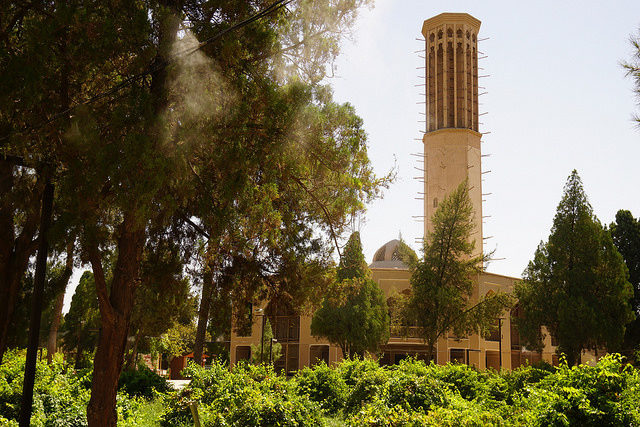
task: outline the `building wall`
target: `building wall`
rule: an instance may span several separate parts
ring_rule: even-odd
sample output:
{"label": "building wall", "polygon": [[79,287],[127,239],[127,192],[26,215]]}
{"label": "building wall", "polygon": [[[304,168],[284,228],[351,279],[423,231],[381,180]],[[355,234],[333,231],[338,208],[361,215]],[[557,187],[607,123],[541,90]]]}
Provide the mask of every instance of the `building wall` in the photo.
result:
{"label": "building wall", "polygon": [[[513,334],[518,332],[512,326],[511,314],[507,312],[503,315],[500,340],[494,341],[475,334],[465,337],[455,337],[450,334],[438,340],[436,351],[438,363],[443,364],[456,361],[471,364],[479,369],[496,368],[510,369],[543,360],[556,365],[555,348],[551,343],[551,337],[547,334],[542,354],[529,351],[519,346],[517,337],[512,341]],[[342,360],[342,354],[339,348],[330,344],[326,340],[313,337],[310,330],[311,316],[303,314],[300,318],[300,326],[298,348],[298,368],[309,366],[314,362],[312,353],[317,354],[319,346],[328,346],[328,363],[332,364]],[[387,298],[394,293],[401,293],[410,289],[410,271],[405,268],[372,268],[372,278],[381,288]],[[384,362],[393,363],[400,355],[421,355],[427,350],[421,338],[414,337],[392,337],[382,349]],[[472,303],[476,302],[481,295],[485,295],[489,292],[512,292],[515,283],[521,279],[485,272],[476,276]],[[238,336],[235,331],[231,334],[230,359],[232,365],[237,363],[237,348],[259,344],[262,330],[262,316],[254,316],[250,337]],[[584,361],[596,359],[594,354],[585,352]],[[453,360],[452,356],[456,357],[461,359]]]}
{"label": "building wall", "polygon": [[[308,315],[299,315],[299,340],[290,344],[297,345],[298,350],[297,363],[299,369],[313,364],[314,360],[313,356],[318,354],[322,346],[328,347],[328,363],[332,364],[342,359],[342,354],[339,348],[330,344],[326,339],[312,337],[310,329],[312,316]],[[262,334],[262,326],[263,316],[254,314],[251,332],[250,336],[241,336],[232,328],[230,347],[230,362],[233,367],[238,361],[238,348],[244,349],[248,348],[252,345],[259,345]],[[269,351],[265,348],[265,355]],[[260,307],[264,310],[265,307]],[[254,307],[254,313],[256,312]]]}

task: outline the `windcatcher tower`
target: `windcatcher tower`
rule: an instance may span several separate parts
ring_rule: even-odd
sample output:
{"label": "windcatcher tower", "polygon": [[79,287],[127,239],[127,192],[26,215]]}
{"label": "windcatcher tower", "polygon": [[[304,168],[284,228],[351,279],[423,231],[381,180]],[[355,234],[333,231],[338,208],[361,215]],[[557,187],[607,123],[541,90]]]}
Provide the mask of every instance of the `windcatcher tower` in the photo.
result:
{"label": "windcatcher tower", "polygon": [[483,247],[482,222],[481,136],[479,132],[478,89],[478,55],[477,44],[480,21],[466,13],[444,13],[424,21],[422,29],[426,44],[425,57],[426,130],[423,138],[424,148],[425,239],[432,228],[431,220],[440,201],[455,189],[467,177],[469,181],[470,195],[474,209],[475,231],[471,238],[475,243],[476,253],[482,253]]}

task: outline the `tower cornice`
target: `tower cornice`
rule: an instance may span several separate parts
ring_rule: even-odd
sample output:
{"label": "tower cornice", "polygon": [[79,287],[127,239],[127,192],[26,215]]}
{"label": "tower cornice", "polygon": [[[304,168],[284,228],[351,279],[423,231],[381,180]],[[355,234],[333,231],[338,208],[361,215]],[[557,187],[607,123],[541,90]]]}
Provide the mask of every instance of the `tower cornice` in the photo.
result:
{"label": "tower cornice", "polygon": [[436,135],[442,133],[468,133],[475,136],[480,137],[483,135],[481,133],[471,129],[465,128],[441,128],[436,130],[424,133],[424,136],[431,136]]}
{"label": "tower cornice", "polygon": [[424,21],[422,29],[422,34],[426,37],[429,31],[430,30],[435,28],[444,24],[466,24],[479,30],[481,23],[481,21],[474,17],[466,13],[442,13]]}

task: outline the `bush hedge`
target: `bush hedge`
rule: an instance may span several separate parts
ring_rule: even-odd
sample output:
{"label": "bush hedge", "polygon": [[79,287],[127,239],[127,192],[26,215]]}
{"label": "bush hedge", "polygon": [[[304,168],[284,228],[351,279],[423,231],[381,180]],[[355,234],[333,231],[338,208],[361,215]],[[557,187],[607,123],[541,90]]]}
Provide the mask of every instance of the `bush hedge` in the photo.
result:
{"label": "bush hedge", "polygon": [[[276,374],[271,367],[240,364],[231,371],[224,363],[214,363],[209,370],[190,364],[183,373],[193,380],[184,390],[164,393],[162,387],[154,385],[157,379],[148,372],[123,375],[122,390],[117,399],[119,425],[130,426],[142,425],[193,426],[190,404],[197,404],[202,426],[250,426],[257,425],[304,426],[337,425],[366,426],[459,426],[509,425],[554,426],[569,425],[592,426],[640,425],[640,373],[617,355],[609,355],[600,360],[596,366],[524,367],[508,372],[478,371],[465,365],[437,365],[409,359],[391,367],[382,367],[372,360],[346,360],[332,367],[323,364],[300,370],[292,379]],[[85,410],[89,399],[90,371],[75,372],[58,359],[52,364],[38,363],[32,426],[86,426]],[[0,367],[0,425],[17,425],[25,355],[9,351]],[[147,390],[152,394],[153,401],[131,395],[148,396]]]}
{"label": "bush hedge", "polygon": [[122,372],[118,384],[118,390],[126,392],[129,396],[136,396],[143,397],[147,399],[153,399],[157,393],[167,393],[171,388],[167,380],[154,372],[144,365],[140,365],[137,370],[127,370]]}
{"label": "bush hedge", "polygon": [[169,398],[170,408],[164,416],[164,425],[190,424],[191,418],[187,402],[199,401],[204,426],[243,425],[311,425],[343,423],[354,426],[531,425],[535,426],[576,425],[592,426],[611,425],[640,425],[640,376],[637,370],[623,363],[619,355],[611,355],[602,359],[595,367],[583,366],[571,368],[565,365],[556,368],[546,365],[523,367],[510,372],[479,371],[465,365],[438,365],[407,359],[394,366],[382,367],[372,360],[346,360],[332,368],[324,364],[302,369],[291,379],[276,375],[271,368],[242,365],[230,372],[225,365],[214,365],[210,371],[190,365],[188,374],[194,378],[189,387]]}
{"label": "bush hedge", "polygon": [[[90,370],[74,370],[72,364],[64,363],[60,354],[57,354],[52,364],[48,364],[44,361],[38,361],[36,370],[31,426],[72,427],[87,426],[86,413],[86,408],[89,402],[92,374]],[[17,426],[20,409],[25,363],[25,350],[10,350],[5,353],[0,369],[0,426]],[[117,395],[117,409],[119,425],[129,426],[141,425],[137,422],[141,408],[145,404],[144,400],[122,392]]]}

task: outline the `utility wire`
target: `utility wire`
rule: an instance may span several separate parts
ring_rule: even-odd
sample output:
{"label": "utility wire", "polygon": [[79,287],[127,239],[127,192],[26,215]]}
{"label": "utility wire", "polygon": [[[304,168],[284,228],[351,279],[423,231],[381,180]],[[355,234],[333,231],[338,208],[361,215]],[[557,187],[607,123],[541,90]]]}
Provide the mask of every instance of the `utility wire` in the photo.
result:
{"label": "utility wire", "polygon": [[[118,92],[128,86],[143,79],[147,76],[167,67],[179,59],[190,55],[198,51],[207,45],[229,33],[252,23],[285,6],[294,0],[277,0],[269,6],[246,19],[223,30],[193,47],[187,48],[181,52],[177,53],[164,62],[157,64],[142,72],[129,77],[124,80],[120,83],[105,91],[97,94],[64,110],[57,113],[38,124],[26,127],[17,133],[22,134],[31,132],[49,124],[65,116],[80,106],[89,105]],[[0,138],[0,143],[11,136],[11,132]]]}

